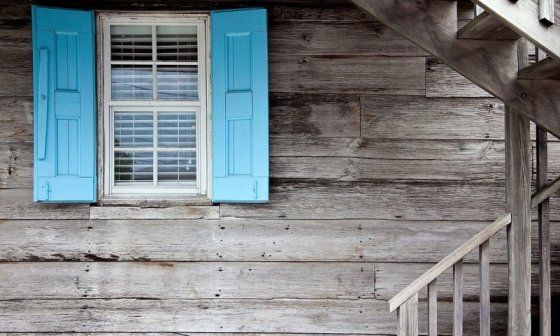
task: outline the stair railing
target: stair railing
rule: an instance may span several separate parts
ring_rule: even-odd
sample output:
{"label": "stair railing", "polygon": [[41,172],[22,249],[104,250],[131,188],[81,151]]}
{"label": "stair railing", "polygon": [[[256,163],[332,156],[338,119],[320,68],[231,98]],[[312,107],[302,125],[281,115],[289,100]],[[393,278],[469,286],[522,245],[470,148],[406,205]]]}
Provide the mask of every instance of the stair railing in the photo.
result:
{"label": "stair railing", "polygon": [[[459,336],[463,334],[463,260],[467,254],[478,248],[479,254],[479,271],[480,291],[479,295],[480,331],[480,336],[490,336],[490,279],[489,262],[490,240],[495,234],[511,223],[511,213],[507,213],[482,230],[418,278],[389,301],[390,312],[397,310],[397,336],[418,336],[418,310],[419,292],[427,286],[428,320],[428,336],[436,336],[438,327],[437,312],[437,278],[449,268],[453,267],[453,336]],[[532,207],[537,207],[560,189],[560,176],[533,194],[531,201]],[[540,279],[541,288],[548,286],[548,294],[550,291],[549,274],[541,274]],[[539,230],[539,242],[548,244],[548,231]],[[542,254],[539,262],[543,264],[543,259],[550,256]],[[543,279],[548,280],[543,287]],[[545,234],[547,239],[542,239]]]}

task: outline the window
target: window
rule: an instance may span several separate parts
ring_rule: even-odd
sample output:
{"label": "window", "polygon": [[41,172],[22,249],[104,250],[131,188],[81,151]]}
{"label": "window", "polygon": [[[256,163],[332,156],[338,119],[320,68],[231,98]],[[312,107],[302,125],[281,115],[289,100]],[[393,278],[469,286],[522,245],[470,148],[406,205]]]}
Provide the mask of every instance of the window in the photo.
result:
{"label": "window", "polygon": [[207,113],[206,92],[207,84],[206,17],[202,15],[126,16],[119,14],[102,14],[100,18],[102,26],[103,97],[103,138],[104,150],[103,157],[104,195],[138,197],[145,195],[184,195],[206,194],[207,158]]}

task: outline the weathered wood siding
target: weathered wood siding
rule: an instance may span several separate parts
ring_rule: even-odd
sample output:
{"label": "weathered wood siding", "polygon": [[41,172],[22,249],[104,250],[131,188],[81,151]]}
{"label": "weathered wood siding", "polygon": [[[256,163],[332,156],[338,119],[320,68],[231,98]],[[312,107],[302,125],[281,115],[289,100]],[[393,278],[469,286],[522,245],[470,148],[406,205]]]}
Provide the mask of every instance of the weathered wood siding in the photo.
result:
{"label": "weathered wood siding", "polygon": [[[247,333],[290,334],[395,334],[397,316],[388,313],[387,300],[428,268],[505,211],[503,105],[406,40],[343,1],[203,1],[105,0],[76,2],[77,6],[100,9],[173,10],[265,5],[270,12],[271,202],[265,205],[141,205],[130,207],[74,205],[38,205],[32,203],[32,95],[30,1],[8,1],[0,6],[0,270],[0,333],[71,333],[178,333],[239,336]],[[503,334],[507,305],[502,302],[507,289],[505,233],[492,242],[491,294],[495,302],[492,322],[495,334]],[[465,259],[465,332],[470,335],[477,334],[477,291],[476,254]],[[451,274],[440,279],[442,333],[451,332]],[[551,224],[553,279],[560,278],[560,222]],[[560,174],[560,143],[552,142],[550,176]],[[420,331],[426,331],[425,293],[421,293]],[[559,199],[551,200],[552,220],[560,221]],[[38,1],[43,4],[68,5],[69,1]],[[560,291],[554,280],[553,294]]]}

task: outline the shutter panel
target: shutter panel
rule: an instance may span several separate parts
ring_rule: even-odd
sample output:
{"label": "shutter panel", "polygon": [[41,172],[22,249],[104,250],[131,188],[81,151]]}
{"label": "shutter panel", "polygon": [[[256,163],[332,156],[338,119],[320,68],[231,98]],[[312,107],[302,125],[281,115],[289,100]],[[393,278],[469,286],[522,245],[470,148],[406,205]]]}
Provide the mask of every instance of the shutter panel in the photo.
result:
{"label": "shutter panel", "polygon": [[268,201],[269,187],[268,101],[268,66],[266,9],[244,9],[243,10],[215,11],[211,13],[212,52],[212,153],[213,157],[212,198],[213,202],[233,202],[260,203]]}
{"label": "shutter panel", "polygon": [[94,19],[93,12],[50,8],[33,6],[34,111],[34,202],[96,202],[96,137],[95,82]]}

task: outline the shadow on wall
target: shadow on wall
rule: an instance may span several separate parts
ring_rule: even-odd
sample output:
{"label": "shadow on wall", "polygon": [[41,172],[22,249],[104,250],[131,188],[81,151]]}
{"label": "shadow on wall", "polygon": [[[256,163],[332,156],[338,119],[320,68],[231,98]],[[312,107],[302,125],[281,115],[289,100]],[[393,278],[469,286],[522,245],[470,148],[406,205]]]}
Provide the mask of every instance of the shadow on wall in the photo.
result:
{"label": "shadow on wall", "polygon": [[[560,335],[560,296],[554,295],[551,298],[551,322],[552,324],[551,328],[552,330],[551,335]],[[532,329],[532,335],[540,335],[539,318],[539,301],[538,297],[533,297],[532,308],[532,319],[531,323]],[[555,279],[552,279],[553,282]]]}

